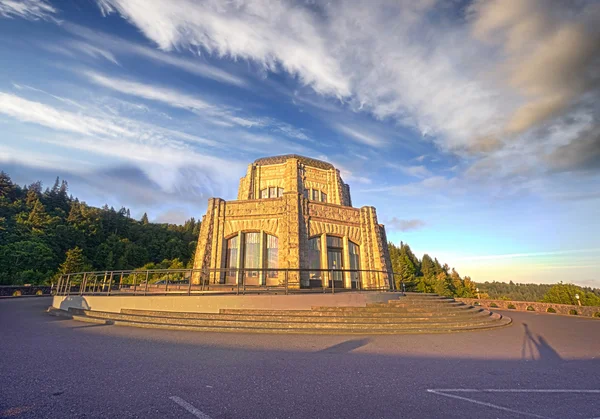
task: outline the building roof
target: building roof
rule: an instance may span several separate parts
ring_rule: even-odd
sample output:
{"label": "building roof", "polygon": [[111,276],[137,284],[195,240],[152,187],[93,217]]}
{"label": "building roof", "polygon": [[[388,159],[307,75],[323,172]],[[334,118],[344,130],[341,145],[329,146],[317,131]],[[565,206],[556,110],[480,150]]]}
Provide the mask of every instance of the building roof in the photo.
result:
{"label": "building roof", "polygon": [[260,158],[254,161],[254,165],[262,166],[285,163],[288,160],[293,158],[298,160],[305,165],[327,170],[335,167],[330,163],[315,159],[294,154],[288,154],[284,155],[276,156]]}

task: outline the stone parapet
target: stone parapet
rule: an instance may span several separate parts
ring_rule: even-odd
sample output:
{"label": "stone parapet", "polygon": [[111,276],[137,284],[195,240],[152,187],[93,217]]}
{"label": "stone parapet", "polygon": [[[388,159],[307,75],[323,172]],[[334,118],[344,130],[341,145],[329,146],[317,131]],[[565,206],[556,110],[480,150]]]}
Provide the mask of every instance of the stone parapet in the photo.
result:
{"label": "stone parapet", "polygon": [[576,311],[577,315],[600,318],[600,307],[596,306],[584,306],[560,304],[537,302],[516,301],[508,300],[476,299],[472,298],[456,298],[457,301],[460,301],[470,305],[478,305],[485,308],[492,309],[496,308],[509,310],[524,311],[529,311],[547,313],[549,309],[553,309],[557,314],[572,315],[572,310]]}

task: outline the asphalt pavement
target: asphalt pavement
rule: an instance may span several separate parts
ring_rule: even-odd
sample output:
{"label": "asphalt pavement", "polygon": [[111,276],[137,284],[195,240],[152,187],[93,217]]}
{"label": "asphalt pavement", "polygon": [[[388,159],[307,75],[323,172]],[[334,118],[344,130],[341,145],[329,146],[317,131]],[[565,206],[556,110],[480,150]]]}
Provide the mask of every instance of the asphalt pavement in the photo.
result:
{"label": "asphalt pavement", "polygon": [[50,297],[0,300],[0,417],[23,418],[317,418],[568,418],[579,419],[600,417],[600,320],[538,313],[501,312],[513,318],[513,325],[495,330],[442,334],[381,336],[267,335],[186,332],[122,327],[81,323],[47,315],[44,310],[50,305]]}

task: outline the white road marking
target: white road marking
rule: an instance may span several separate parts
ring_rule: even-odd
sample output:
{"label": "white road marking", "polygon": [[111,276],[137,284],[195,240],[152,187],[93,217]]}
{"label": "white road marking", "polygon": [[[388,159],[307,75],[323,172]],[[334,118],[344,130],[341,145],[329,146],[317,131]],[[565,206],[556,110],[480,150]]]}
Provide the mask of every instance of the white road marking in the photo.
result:
{"label": "white road marking", "polygon": [[508,392],[521,393],[581,393],[600,394],[600,389],[429,389],[426,391],[433,392],[503,392],[510,393]]}
{"label": "white road marking", "polygon": [[172,396],[168,398],[183,408],[196,417],[200,419],[211,419],[211,417],[207,415],[186,401],[177,396]]}
{"label": "white road marking", "polygon": [[[457,392],[464,393],[547,393],[572,393],[595,394],[600,394],[600,389],[464,389],[457,388],[453,389],[428,389],[427,391],[431,393],[451,398],[462,400],[496,409],[510,412],[533,417],[544,418],[546,417],[526,412],[519,411],[465,397],[447,393]],[[600,417],[596,418],[590,418],[593,419],[600,419]]]}
{"label": "white road marking", "polygon": [[[499,410],[505,411],[522,415],[539,418],[547,419],[547,417],[525,412],[520,411],[500,406],[485,402],[483,402],[469,398],[451,394],[444,393],[443,391],[439,390],[428,389],[427,391],[431,393],[451,398],[453,398],[492,408]],[[454,389],[460,391],[465,391],[463,390]]]}

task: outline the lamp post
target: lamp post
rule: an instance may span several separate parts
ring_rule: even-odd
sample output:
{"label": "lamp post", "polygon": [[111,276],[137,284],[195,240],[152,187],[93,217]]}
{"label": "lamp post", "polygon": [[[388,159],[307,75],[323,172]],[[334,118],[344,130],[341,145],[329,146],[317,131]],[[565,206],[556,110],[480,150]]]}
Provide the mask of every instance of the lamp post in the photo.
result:
{"label": "lamp post", "polygon": [[575,297],[579,306],[581,306],[581,303],[579,294],[575,294]]}
{"label": "lamp post", "polygon": [[479,299],[480,299],[479,289],[477,286],[476,291],[478,300]]}

